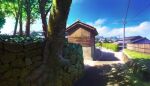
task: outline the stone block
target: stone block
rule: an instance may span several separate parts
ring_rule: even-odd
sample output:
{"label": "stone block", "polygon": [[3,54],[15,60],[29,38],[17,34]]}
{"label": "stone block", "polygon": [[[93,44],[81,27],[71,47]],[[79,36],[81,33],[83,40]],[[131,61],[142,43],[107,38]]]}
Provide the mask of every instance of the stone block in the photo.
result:
{"label": "stone block", "polygon": [[29,57],[27,58],[31,57],[42,56],[42,50],[41,49],[37,49],[35,50],[25,51],[25,57]]}
{"label": "stone block", "polygon": [[17,59],[13,62],[11,64],[12,67],[17,67],[21,68],[26,66],[24,59],[26,58],[18,57],[20,58],[15,58]]}
{"label": "stone block", "polygon": [[[10,67],[9,64],[3,64],[3,65],[0,65],[0,74],[1,74],[9,70]],[[0,76],[1,76],[1,75]]]}
{"label": "stone block", "polygon": [[32,65],[32,61],[31,58],[25,58],[25,63],[27,66]]}
{"label": "stone block", "polygon": [[4,48],[3,47],[3,43],[1,41],[0,43],[0,49]]}
{"label": "stone block", "polygon": [[24,50],[23,45],[22,45],[15,43],[6,43],[5,41],[4,45],[4,49],[7,51],[11,52],[16,53],[20,52]]}
{"label": "stone block", "polygon": [[43,59],[43,57],[41,56],[34,56],[36,57],[31,57],[32,61],[34,62],[38,61],[42,61]]}
{"label": "stone block", "polygon": [[24,80],[29,74],[31,70],[31,69],[26,67],[21,69],[20,70],[20,78]]}
{"label": "stone block", "polygon": [[25,47],[23,47],[27,50],[39,49],[40,48],[41,50],[42,46],[42,43],[40,42],[36,43],[25,44]]}
{"label": "stone block", "polygon": [[12,53],[8,53],[6,54],[1,57],[0,58],[1,62],[5,64],[7,64],[11,62],[14,62],[16,58],[16,55]]}

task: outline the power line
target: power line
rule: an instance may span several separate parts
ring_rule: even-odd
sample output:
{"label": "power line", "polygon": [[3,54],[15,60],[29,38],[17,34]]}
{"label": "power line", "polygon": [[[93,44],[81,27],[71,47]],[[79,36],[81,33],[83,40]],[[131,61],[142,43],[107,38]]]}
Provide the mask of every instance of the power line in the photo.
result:
{"label": "power line", "polygon": [[150,3],[148,4],[147,4],[145,8],[139,12],[137,13],[135,17],[139,16],[140,14],[144,12],[144,11],[150,7]]}
{"label": "power line", "polygon": [[[131,19],[131,20],[135,20],[137,17],[143,13],[145,12],[143,11],[145,11],[150,7],[150,3],[148,3],[148,4],[135,15],[133,19]],[[129,21],[130,21],[130,20],[129,20]]]}
{"label": "power line", "polygon": [[132,0],[128,0],[128,3],[125,15],[123,22],[123,27],[124,25],[123,32],[123,49],[125,49],[125,30],[127,21],[126,23],[126,21],[128,14],[129,9],[131,1]]}
{"label": "power line", "polygon": [[132,0],[128,0],[128,3],[125,15],[124,19],[124,23],[125,23],[127,18],[130,5],[131,1]]}

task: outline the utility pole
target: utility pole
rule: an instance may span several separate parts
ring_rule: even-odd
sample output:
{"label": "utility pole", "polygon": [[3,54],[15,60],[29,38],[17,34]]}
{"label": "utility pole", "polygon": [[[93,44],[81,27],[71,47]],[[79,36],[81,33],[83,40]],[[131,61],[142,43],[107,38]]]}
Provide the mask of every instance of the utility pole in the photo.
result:
{"label": "utility pole", "polygon": [[123,27],[124,25],[123,30],[123,48],[124,50],[126,45],[125,42],[125,30],[127,22],[126,20],[127,18],[130,5],[131,0],[128,0],[128,5],[126,11],[125,16],[123,20]]}
{"label": "utility pole", "polygon": [[125,49],[125,32],[126,24],[126,20],[123,20],[123,49]]}

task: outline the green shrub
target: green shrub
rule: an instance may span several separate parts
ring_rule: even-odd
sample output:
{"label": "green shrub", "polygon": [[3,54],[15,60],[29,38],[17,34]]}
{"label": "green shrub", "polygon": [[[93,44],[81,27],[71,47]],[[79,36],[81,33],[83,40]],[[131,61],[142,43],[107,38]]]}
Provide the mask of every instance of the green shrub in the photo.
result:
{"label": "green shrub", "polygon": [[16,36],[4,34],[1,34],[0,37],[0,41],[13,43],[17,43],[21,44],[28,43],[39,42],[45,40],[43,38],[35,37],[30,37],[32,36],[26,37],[28,36],[22,36],[16,35]]}
{"label": "green shrub", "polygon": [[103,43],[98,45],[97,43],[96,46],[100,46],[100,45],[105,48],[108,49],[115,51],[118,51],[119,50],[119,46],[117,44],[111,43]]}
{"label": "green shrub", "polygon": [[96,43],[95,46],[97,47],[101,47],[101,43]]}
{"label": "green shrub", "polygon": [[[128,62],[127,64],[130,69],[130,70],[134,71],[132,72],[133,76],[134,77],[136,77],[133,79],[137,79],[138,82],[146,81],[149,82],[150,80],[150,54],[146,54],[130,50],[126,49],[124,50],[125,54],[127,54],[132,60],[132,62]],[[146,85],[146,82],[144,86],[150,86],[150,85]]]}

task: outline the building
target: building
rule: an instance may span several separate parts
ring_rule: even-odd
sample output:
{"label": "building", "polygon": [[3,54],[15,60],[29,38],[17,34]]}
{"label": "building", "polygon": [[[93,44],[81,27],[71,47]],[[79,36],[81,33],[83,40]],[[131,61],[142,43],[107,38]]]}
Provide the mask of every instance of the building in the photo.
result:
{"label": "building", "polygon": [[93,27],[87,24],[83,23],[79,21],[76,22],[70,26],[66,29],[67,39],[68,37],[68,42],[73,43],[79,44],[82,45],[83,53],[83,55],[84,59],[91,60],[93,59],[95,51],[95,37],[98,33],[96,29],[96,28]]}
{"label": "building", "polygon": [[[140,36],[132,36],[128,37],[125,37],[125,45],[128,44],[150,44],[150,40],[144,37]],[[121,39],[116,42],[115,43],[120,45],[121,48],[123,44],[123,40]]]}

